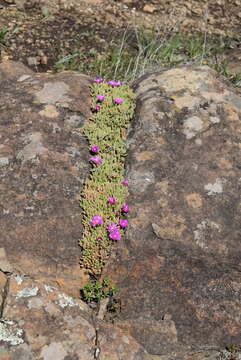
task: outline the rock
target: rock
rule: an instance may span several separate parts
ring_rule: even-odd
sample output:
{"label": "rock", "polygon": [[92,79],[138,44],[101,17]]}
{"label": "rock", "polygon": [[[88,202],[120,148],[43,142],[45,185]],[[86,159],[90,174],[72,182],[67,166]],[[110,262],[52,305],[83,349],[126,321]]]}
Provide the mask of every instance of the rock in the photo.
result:
{"label": "rock", "polygon": [[25,5],[27,4],[27,0],[14,0],[14,1],[16,5],[17,9],[22,11],[25,10]]}
{"label": "rock", "polygon": [[82,228],[79,201],[80,192],[84,181],[88,175],[89,165],[88,145],[81,133],[81,128],[90,115],[90,78],[78,73],[66,72],[59,74],[35,74],[21,64],[10,61],[0,64],[0,75],[1,83],[0,96],[1,118],[0,130],[1,136],[0,159],[8,159],[1,168],[0,195],[1,199],[0,212],[0,226],[1,230],[0,247],[4,247],[13,272],[17,272],[46,281],[51,282],[72,296],[79,296],[79,290],[86,280],[86,276],[79,268],[80,249],[78,245]]}
{"label": "rock", "polygon": [[27,60],[28,65],[31,66],[35,66],[39,65],[40,61],[40,58],[38,57],[28,57]]}
{"label": "rock", "polygon": [[4,248],[0,248],[0,271],[6,273],[11,273],[13,272],[13,268],[9,262],[7,258],[5,249]]}
{"label": "rock", "polygon": [[6,157],[1,157],[0,160],[0,168],[5,167],[3,166],[8,166],[9,162],[9,159]]}
{"label": "rock", "polygon": [[[2,64],[1,69],[1,86],[0,93],[1,123],[0,127],[1,137],[0,157],[6,157],[10,160],[1,170],[0,197],[0,226],[1,230],[0,245],[0,301],[1,318],[0,323],[0,360],[49,360],[55,358],[59,360],[91,360],[100,353],[103,358],[118,359],[123,358],[145,360],[152,360],[145,349],[134,339],[119,328],[97,319],[88,306],[79,299],[79,290],[87,280],[87,275],[79,268],[80,249],[78,245],[82,229],[79,198],[83,183],[88,174],[89,166],[88,145],[80,129],[90,116],[91,99],[90,94],[90,78],[79,73],[65,72],[58,74],[34,74],[20,64],[11,62]],[[102,306],[98,318],[103,319],[107,306]]]}
{"label": "rock", "polygon": [[119,242],[103,275],[111,274],[113,280],[120,289],[121,309],[118,325],[139,341],[151,355],[164,356],[174,353],[178,356],[186,352],[240,343],[241,285],[240,272],[241,240],[241,169],[240,165],[241,145],[241,98],[238,92],[223,78],[206,66],[198,67],[189,66],[148,74],[139,79],[134,86],[137,96],[137,105],[135,117],[130,129],[128,138],[129,150],[126,173],[129,184],[130,225],[124,242]]}
{"label": "rock", "polygon": [[78,244],[82,228],[78,198],[89,169],[88,146],[80,130],[90,116],[90,78],[79,73],[35,74],[18,63],[6,62],[0,64],[0,80],[1,136],[0,159],[8,159],[1,169],[0,198],[0,247],[0,360],[89,360],[94,359],[127,360],[233,360],[232,351],[218,352],[217,348],[233,344],[238,360],[240,356],[240,273],[241,169],[239,164],[241,144],[241,97],[228,83],[207,67],[183,67],[145,75],[134,85],[138,97],[136,114],[129,133],[129,154],[127,162],[127,178],[130,184],[130,223],[125,242],[119,242],[102,276],[110,275],[120,289],[120,312],[115,323],[106,323],[108,307],[106,298],[101,301],[97,318],[79,298],[79,289],[85,283],[87,275],[79,269],[80,250]]}
{"label": "rock", "polygon": [[[4,309],[3,316],[4,320],[8,326],[8,331],[16,335],[12,336],[6,336],[3,340],[4,347],[9,344],[11,349],[10,353],[15,354],[15,347],[12,345],[22,344],[16,348],[23,351],[28,355],[30,359],[40,359],[38,358],[50,359],[53,352],[56,352],[57,359],[62,359],[68,355],[74,356],[77,350],[78,346],[81,346],[79,359],[90,359],[92,350],[94,346],[95,330],[90,322],[90,314],[87,305],[80,301],[72,298],[46,283],[46,284],[33,281],[19,276],[11,277],[7,298]],[[18,331],[14,330],[18,327]]]}
{"label": "rock", "polygon": [[157,9],[157,8],[151,5],[146,5],[143,7],[143,11],[148,13],[152,13],[158,10]]}
{"label": "rock", "polygon": [[148,346],[146,348],[150,354],[157,353],[159,352],[156,350],[160,348],[160,342],[161,340],[162,353],[169,353],[171,344],[175,350],[178,348],[177,330],[175,324],[172,320],[166,320],[156,321],[153,319],[145,319],[145,313],[144,316],[137,319],[131,319],[131,321],[122,321],[119,325],[124,331],[130,335],[133,334],[137,338],[139,342],[144,343],[148,342]]}
{"label": "rock", "polygon": [[240,75],[241,73],[241,54],[240,49],[236,49],[229,51],[226,56],[227,56],[227,61],[228,65],[227,66],[227,70],[231,73],[235,75]]}
{"label": "rock", "polygon": [[100,300],[98,313],[97,314],[97,319],[102,320],[103,320],[105,315],[107,311],[107,307],[109,302],[109,298],[107,297],[108,298],[103,298]]}
{"label": "rock", "polygon": [[13,80],[19,78],[20,78],[21,75],[27,76],[27,75],[31,76],[33,74],[32,70],[31,70],[25,66],[21,63],[18,63],[17,67],[16,64],[14,61],[9,60],[1,62],[0,65],[0,82],[4,81],[5,80]]}
{"label": "rock", "polygon": [[134,341],[133,337],[126,333],[116,326],[112,324],[104,323],[98,323],[98,338],[99,346],[101,350],[100,355],[102,356],[99,358],[114,360],[124,359],[133,360],[152,360],[152,356],[151,356],[142,348],[138,342]]}
{"label": "rock", "polygon": [[141,346],[130,336],[122,332],[121,330],[103,322],[98,323],[92,315],[88,306],[80,300],[75,299],[62,292],[47,283],[36,281],[18,275],[11,277],[8,291],[0,324],[0,338],[1,342],[0,351],[0,359],[17,360],[48,360],[53,359],[64,360],[68,359],[79,360],[92,360],[97,350],[101,353],[102,358],[108,355],[110,359],[118,359],[123,358],[142,360],[151,360],[151,358]]}
{"label": "rock", "polygon": [[44,65],[47,65],[48,63],[48,57],[44,55],[44,57],[43,55],[40,59],[40,63]]}
{"label": "rock", "polygon": [[0,313],[2,312],[2,308],[4,304],[5,298],[6,288],[8,284],[8,279],[6,275],[2,272],[0,272],[0,309],[1,307]]}

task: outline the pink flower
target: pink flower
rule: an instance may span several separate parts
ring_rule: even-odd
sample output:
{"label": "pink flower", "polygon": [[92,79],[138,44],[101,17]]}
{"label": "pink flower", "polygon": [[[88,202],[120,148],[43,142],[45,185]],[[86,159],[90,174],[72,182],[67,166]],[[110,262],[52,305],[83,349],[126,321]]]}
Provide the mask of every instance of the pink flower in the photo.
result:
{"label": "pink flower", "polygon": [[109,235],[110,239],[114,240],[118,240],[117,241],[121,239],[121,235],[119,231],[117,230],[115,230],[111,232],[110,233]]}
{"label": "pink flower", "polygon": [[90,151],[94,153],[98,153],[100,150],[100,149],[97,145],[93,145],[90,147]]}
{"label": "pink flower", "polygon": [[125,205],[122,206],[122,209],[124,213],[128,213],[129,211],[129,206],[125,204]]}
{"label": "pink flower", "polygon": [[102,225],[103,223],[103,218],[100,216],[94,216],[91,220],[90,224],[94,227],[98,225]]}
{"label": "pink flower", "polygon": [[103,79],[101,78],[95,78],[94,81],[96,83],[102,83],[103,81]]}
{"label": "pink flower", "polygon": [[129,184],[130,183],[126,180],[122,182],[123,187],[124,186],[128,186]]}
{"label": "pink flower", "polygon": [[121,228],[125,228],[128,227],[129,224],[128,221],[129,220],[123,219],[119,221],[119,224]]}
{"label": "pink flower", "polygon": [[109,83],[108,84],[114,87],[115,86],[120,86],[122,83],[119,81],[115,82],[117,81],[113,81],[111,80],[107,82]]}
{"label": "pink flower", "polygon": [[110,223],[107,227],[108,232],[110,232],[110,233],[115,231],[119,231],[119,228],[117,224],[112,222],[113,223]]}
{"label": "pink flower", "polygon": [[108,198],[107,202],[112,205],[115,205],[117,203],[117,199],[113,197],[109,197],[111,198]]}
{"label": "pink flower", "polygon": [[114,98],[114,103],[119,104],[123,103],[125,101],[121,98],[116,98],[115,100]]}
{"label": "pink flower", "polygon": [[100,111],[101,107],[98,105],[97,105],[92,109],[97,112]]}
{"label": "pink flower", "polygon": [[98,95],[97,97],[97,101],[102,102],[105,100],[105,96],[103,95]]}
{"label": "pink flower", "polygon": [[88,160],[91,162],[96,164],[97,165],[101,165],[102,163],[103,162],[101,157],[97,155],[92,157]]}

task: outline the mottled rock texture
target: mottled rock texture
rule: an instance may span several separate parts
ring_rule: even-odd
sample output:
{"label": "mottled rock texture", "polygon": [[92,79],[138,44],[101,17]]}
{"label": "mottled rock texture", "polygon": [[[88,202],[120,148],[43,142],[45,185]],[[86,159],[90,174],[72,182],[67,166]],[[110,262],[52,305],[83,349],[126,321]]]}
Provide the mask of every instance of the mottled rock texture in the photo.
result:
{"label": "mottled rock texture", "polygon": [[5,248],[7,256],[15,271],[51,281],[72,295],[79,295],[79,290],[82,278],[79,268],[80,249],[77,242],[81,236],[81,211],[78,201],[84,180],[88,175],[88,145],[81,132],[81,128],[90,115],[90,79],[84,75],[76,73],[66,72],[59,74],[37,74],[20,64],[11,62],[3,62],[0,66],[0,109],[1,113],[0,124],[0,228],[0,246]]}
{"label": "mottled rock texture", "polygon": [[136,113],[128,135],[129,153],[127,164],[127,178],[130,184],[130,224],[125,241],[119,242],[104,272],[120,286],[120,312],[115,323],[106,322],[95,316],[85,303],[79,300],[79,289],[85,278],[78,265],[80,254],[77,241],[81,236],[81,212],[78,202],[83,183],[88,174],[88,145],[80,130],[90,115],[90,78],[77,73],[67,72],[56,74],[35,74],[20,64],[5,61],[0,66],[0,230],[0,360],[174,360],[239,360],[241,353],[217,352],[217,348],[232,344],[240,348],[241,281],[240,276],[241,200],[241,97],[230,85],[207,67],[183,67],[147,75],[134,84],[138,98]]}
{"label": "mottled rock texture", "polygon": [[129,132],[129,153],[127,163],[127,178],[130,184],[130,225],[125,240],[112,255],[112,259],[105,272],[112,275],[120,289],[122,309],[119,319],[119,326],[128,331],[152,354],[165,355],[171,352],[180,353],[186,348],[193,349],[240,344],[241,340],[241,278],[240,274],[241,240],[241,97],[229,83],[208,67],[182,67],[146,75],[138,80],[134,87],[138,98],[135,118]]}
{"label": "mottled rock texture", "polygon": [[89,119],[91,103],[90,92],[91,79],[78,73],[66,72],[59,74],[35,74],[21,64],[12,62],[5,62],[0,65],[0,108],[1,112],[0,125],[0,317],[0,360],[91,360],[96,359],[121,360],[152,360],[144,348],[134,339],[119,328],[96,319],[88,306],[79,299],[79,290],[86,278],[79,268],[80,249],[77,243],[81,236],[81,210],[79,206],[79,198],[83,183],[88,174],[89,166],[88,162],[89,156],[88,145],[81,131],[82,125]]}
{"label": "mottled rock texture", "polygon": [[31,280],[17,275],[10,277],[0,327],[0,360],[7,360],[92,360],[97,359],[96,355],[103,359],[120,360],[118,359],[143,360],[151,360],[151,358],[141,346],[132,337],[110,324],[95,320],[88,306],[80,300],[75,299],[58,290],[58,289],[46,283]]}

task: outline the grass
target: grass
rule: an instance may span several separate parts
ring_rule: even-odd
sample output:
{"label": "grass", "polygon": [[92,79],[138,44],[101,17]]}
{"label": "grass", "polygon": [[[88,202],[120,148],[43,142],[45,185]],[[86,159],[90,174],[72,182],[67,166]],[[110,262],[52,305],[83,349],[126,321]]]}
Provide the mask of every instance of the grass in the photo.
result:
{"label": "grass", "polygon": [[180,34],[170,34],[167,36],[154,29],[152,30],[145,30],[140,28],[129,32],[126,30],[123,34],[117,45],[110,43],[109,50],[101,53],[92,50],[87,53],[79,53],[71,54],[60,59],[55,63],[54,68],[58,70],[70,69],[79,71],[94,77],[99,76],[106,78],[113,78],[124,81],[131,82],[148,71],[156,70],[165,67],[171,68],[181,64],[188,64],[193,63],[199,65],[206,64],[213,68],[233,82],[235,86],[240,86],[241,78],[241,74],[233,75],[228,71],[228,65],[225,60],[219,59],[229,46],[229,40],[215,39],[208,38],[206,34],[203,35],[195,34],[191,36]]}
{"label": "grass", "polygon": [[241,87],[241,72],[236,74],[231,73],[228,69],[228,65],[227,61],[223,60],[222,62],[217,62],[213,67],[216,71],[227,78],[232,82],[234,86],[239,87]]}
{"label": "grass", "polygon": [[7,41],[18,32],[18,27],[16,26],[13,30],[9,31],[11,30],[6,26],[4,26],[0,28],[0,57],[1,55],[1,49],[7,47]]}
{"label": "grass", "polygon": [[[134,112],[134,101],[135,97],[132,91],[126,84],[119,87],[113,87],[105,83],[101,84],[94,84],[92,88],[93,106],[97,104],[96,100],[98,95],[104,95],[105,99],[101,105],[101,110],[95,113],[84,128],[84,133],[88,140],[90,146],[95,145],[99,146],[100,150],[99,154],[104,162],[100,165],[93,165],[91,173],[89,178],[86,182],[83,190],[80,204],[83,211],[83,224],[84,230],[80,245],[82,250],[81,265],[95,275],[100,273],[108,258],[114,241],[109,238],[106,227],[110,222],[118,223],[122,215],[121,207],[125,202],[127,195],[127,187],[122,185],[124,178],[124,165],[126,154],[126,139],[127,129]],[[91,226],[91,219],[95,216],[102,216],[104,220],[104,224],[96,227]],[[106,201],[110,197],[115,197],[117,200],[117,204],[111,205]],[[118,105],[113,102],[117,98],[125,99],[123,103]]]}
{"label": "grass", "polygon": [[0,28],[0,47],[5,45],[5,44],[9,30],[6,26],[2,26],[4,27]]}

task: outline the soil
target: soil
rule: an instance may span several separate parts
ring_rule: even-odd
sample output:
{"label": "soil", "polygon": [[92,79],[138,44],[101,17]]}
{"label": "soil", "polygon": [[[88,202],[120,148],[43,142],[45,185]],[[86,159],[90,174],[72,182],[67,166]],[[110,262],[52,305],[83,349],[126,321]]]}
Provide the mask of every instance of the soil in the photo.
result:
{"label": "soil", "polygon": [[[213,0],[201,2],[197,0],[93,0],[86,1],[74,0],[0,0],[0,32],[4,25],[9,29],[8,35],[0,44],[0,58],[18,60],[28,65],[35,71],[46,71],[51,69],[56,60],[68,55],[78,52],[85,54],[85,61],[88,61],[88,54],[94,51],[100,53],[108,51],[110,42],[114,42],[122,36],[125,30],[132,31],[136,26],[149,29],[155,27],[159,31],[167,35],[174,32],[179,32],[189,34],[197,32],[211,36],[230,40],[229,44],[232,60],[235,56],[240,57],[241,11],[241,0]],[[241,68],[239,58],[238,63],[238,69]]]}

